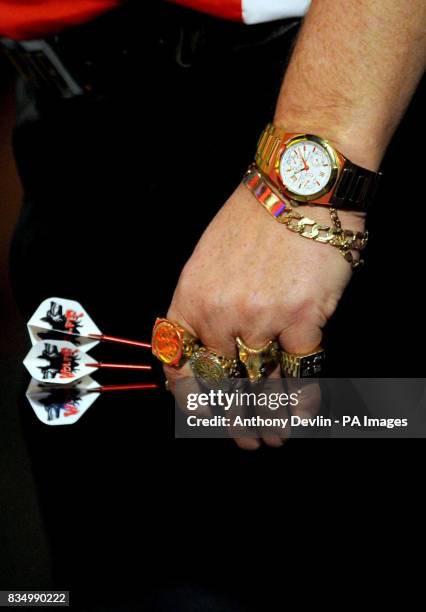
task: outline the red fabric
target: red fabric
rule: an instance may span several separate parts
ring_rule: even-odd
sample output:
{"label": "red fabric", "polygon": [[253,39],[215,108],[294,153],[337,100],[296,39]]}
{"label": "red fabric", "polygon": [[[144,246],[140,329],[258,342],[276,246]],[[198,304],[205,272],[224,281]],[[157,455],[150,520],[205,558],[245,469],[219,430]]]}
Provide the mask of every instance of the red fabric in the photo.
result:
{"label": "red fabric", "polygon": [[60,31],[69,26],[89,21],[102,13],[119,5],[122,0],[0,0],[0,35],[18,40],[42,37],[47,34]]}
{"label": "red fabric", "polygon": [[[124,0],[0,0],[0,35],[19,40],[42,37],[50,33],[58,32],[70,26],[89,21],[101,14],[119,5]],[[241,0],[169,0],[171,1],[222,18],[241,21],[242,17]],[[142,2],[150,0],[138,0]]]}
{"label": "red fabric", "polygon": [[219,17],[232,20],[242,21],[242,11],[241,0],[229,0],[225,1],[221,0],[168,0],[170,1],[185,6]]}

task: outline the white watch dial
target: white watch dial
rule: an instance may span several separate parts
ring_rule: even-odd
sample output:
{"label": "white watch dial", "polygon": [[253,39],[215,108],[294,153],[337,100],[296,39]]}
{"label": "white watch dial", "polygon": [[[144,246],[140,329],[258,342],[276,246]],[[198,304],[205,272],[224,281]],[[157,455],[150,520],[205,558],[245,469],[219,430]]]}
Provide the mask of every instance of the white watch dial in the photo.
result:
{"label": "white watch dial", "polygon": [[329,156],[326,150],[320,145],[313,141],[306,140],[298,142],[285,149],[280,162],[280,171],[281,179],[286,188],[297,195],[308,196],[318,193],[326,186],[330,178],[332,170],[332,164]]}

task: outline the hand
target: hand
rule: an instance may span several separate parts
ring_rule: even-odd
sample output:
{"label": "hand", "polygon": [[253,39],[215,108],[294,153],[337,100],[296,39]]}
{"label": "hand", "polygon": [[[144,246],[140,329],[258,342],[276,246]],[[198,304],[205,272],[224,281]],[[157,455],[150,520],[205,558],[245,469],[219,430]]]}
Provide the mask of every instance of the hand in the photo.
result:
{"label": "hand", "polygon": [[[236,356],[235,338],[240,335],[248,345],[261,347],[271,338],[276,338],[287,352],[304,353],[316,348],[321,342],[323,327],[332,314],[351,276],[351,267],[335,248],[302,237],[291,232],[268,215],[245,186],[241,184],[208,226],[182,272],[166,317],[181,324],[211,350],[230,357]],[[172,392],[177,379],[193,376],[190,366],[186,364],[179,370],[165,366],[165,372]],[[360,216],[345,213],[341,215],[343,227],[363,231],[364,222]],[[320,207],[304,207],[307,216],[329,223],[329,211]],[[248,438],[238,438],[236,443],[243,448],[258,448],[259,441]],[[275,436],[262,438],[271,446],[282,442]],[[303,412],[310,413],[309,407],[305,406]],[[280,376],[277,369],[272,375]]]}
{"label": "hand", "polygon": [[[304,170],[309,170],[309,168],[307,164],[307,160],[305,160],[305,159],[301,154],[301,158],[304,165]],[[308,158],[309,160],[309,155]],[[310,156],[310,153],[309,154]]]}
{"label": "hand", "polygon": [[299,173],[309,169],[306,165],[304,167],[296,171],[295,171],[293,176],[294,176]]}

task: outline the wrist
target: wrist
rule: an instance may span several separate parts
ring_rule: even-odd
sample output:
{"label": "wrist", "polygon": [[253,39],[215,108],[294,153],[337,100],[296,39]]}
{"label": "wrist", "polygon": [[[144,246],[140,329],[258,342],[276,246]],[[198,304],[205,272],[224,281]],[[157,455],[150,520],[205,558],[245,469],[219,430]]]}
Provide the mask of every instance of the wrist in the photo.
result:
{"label": "wrist", "polygon": [[362,167],[376,172],[379,168],[386,148],[387,140],[383,134],[378,133],[377,129],[363,125],[359,122],[341,118],[342,111],[337,111],[333,120],[328,114],[317,115],[307,112],[289,112],[281,113],[277,111],[274,118],[274,124],[291,133],[305,133],[317,135],[327,140],[341,153],[352,162]]}

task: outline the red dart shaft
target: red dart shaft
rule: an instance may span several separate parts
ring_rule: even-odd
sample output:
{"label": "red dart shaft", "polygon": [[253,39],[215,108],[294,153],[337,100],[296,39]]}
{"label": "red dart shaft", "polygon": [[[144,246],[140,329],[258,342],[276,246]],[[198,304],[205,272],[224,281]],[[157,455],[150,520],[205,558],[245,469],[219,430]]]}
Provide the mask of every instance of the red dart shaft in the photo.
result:
{"label": "red dart shaft", "polygon": [[88,363],[84,365],[88,366],[86,367],[100,368],[123,369],[146,370],[151,370],[152,366],[148,365],[126,364],[104,363]]}
{"label": "red dart shaft", "polygon": [[129,384],[127,385],[104,385],[92,390],[96,392],[113,391],[118,391],[137,390],[152,389],[156,389],[160,386],[156,384]]}
{"label": "red dart shaft", "polygon": [[100,334],[88,334],[88,337],[101,341],[106,341],[135,346],[148,349],[151,348],[151,344],[139,341],[131,340],[112,336]]}

